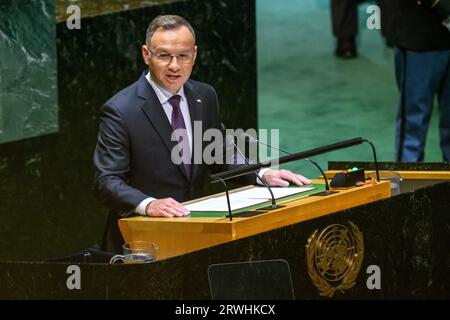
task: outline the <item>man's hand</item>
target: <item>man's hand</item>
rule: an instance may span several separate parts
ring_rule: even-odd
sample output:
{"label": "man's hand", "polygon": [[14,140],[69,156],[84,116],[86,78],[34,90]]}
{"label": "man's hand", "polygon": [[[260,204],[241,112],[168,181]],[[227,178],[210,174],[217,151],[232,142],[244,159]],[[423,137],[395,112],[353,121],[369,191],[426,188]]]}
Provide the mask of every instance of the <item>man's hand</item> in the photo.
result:
{"label": "man's hand", "polygon": [[154,200],[147,205],[146,210],[146,214],[149,216],[174,217],[182,217],[188,215],[190,212],[181,204],[172,198],[166,198]]}
{"label": "man's hand", "polygon": [[288,170],[269,170],[261,177],[269,186],[276,187],[288,187],[291,182],[297,185],[304,185],[311,184],[311,180],[301,175],[292,172]]}

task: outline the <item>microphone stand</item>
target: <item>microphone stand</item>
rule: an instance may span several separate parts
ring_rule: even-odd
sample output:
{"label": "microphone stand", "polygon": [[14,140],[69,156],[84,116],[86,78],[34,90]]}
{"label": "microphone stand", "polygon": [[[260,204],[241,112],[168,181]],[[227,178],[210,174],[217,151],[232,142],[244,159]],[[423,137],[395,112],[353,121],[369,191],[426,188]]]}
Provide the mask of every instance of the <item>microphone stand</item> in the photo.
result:
{"label": "microphone stand", "polygon": [[[315,161],[308,158],[304,158],[304,160],[314,165],[319,170],[325,181],[325,191],[314,194],[314,195],[321,196],[326,196],[335,193],[339,193],[336,191],[331,191],[329,185],[328,180],[324,172],[320,166]],[[291,152],[284,150],[280,148],[274,147],[257,139],[256,139],[250,135],[245,135],[250,141],[262,144],[269,147],[269,148],[277,150],[289,155],[294,155]]]}
{"label": "microphone stand", "polygon": [[[291,162],[295,160],[303,159],[309,157],[349,147],[361,144],[365,141],[360,137],[359,137],[351,139],[324,146],[309,150],[278,158],[276,161],[277,164],[282,164]],[[224,172],[219,173],[210,175],[215,183],[219,177],[226,180],[231,178],[235,178],[252,172],[259,169],[268,167],[272,166],[273,160],[247,165],[249,166],[241,167]]]}
{"label": "microphone stand", "polygon": [[[271,195],[271,205],[267,207],[259,208],[258,211],[267,211],[283,207],[285,206],[280,206],[276,204],[276,201],[273,193],[269,185],[264,181],[261,178],[256,171],[254,172],[258,181],[268,189]],[[230,202],[228,189],[227,185],[223,179],[219,177],[218,177],[216,181],[212,181],[214,182],[212,183],[220,181],[224,186],[226,195],[228,210],[228,216],[230,221],[232,221],[232,212]],[[248,160],[245,156],[240,150],[238,146],[234,143],[234,139],[233,138],[230,142],[241,156],[242,156],[244,160],[247,165],[250,165]],[[223,123],[220,123],[220,129],[225,135],[226,129]]]}
{"label": "microphone stand", "polygon": [[373,153],[375,168],[376,170],[377,182],[380,182],[379,171],[377,159],[376,150],[374,145],[373,144],[373,143],[366,139],[363,139],[363,142],[365,142],[369,144],[371,146]]}
{"label": "microphone stand", "polygon": [[[258,181],[268,189],[271,195],[271,205],[268,207],[261,208],[258,210],[265,210],[270,209],[268,210],[276,209],[281,207],[276,204],[276,201],[273,192],[268,184],[264,181],[262,179],[255,170],[255,175]],[[230,142],[236,149],[236,150],[243,158],[246,164],[248,165],[250,164],[247,158],[246,157],[241,151],[234,141],[234,137]]]}
{"label": "microphone stand", "polygon": [[326,190],[315,194],[313,195],[322,196],[326,196],[331,194],[338,193],[338,191],[331,191],[330,189],[328,180],[326,175],[320,166],[314,161],[308,158],[305,158],[306,161],[316,166],[324,178],[325,182],[325,188]]}
{"label": "microphone stand", "polygon": [[229,215],[228,216],[230,220],[231,222],[232,220],[232,214],[230,202],[229,198],[229,194],[228,190],[227,185],[223,179],[219,178],[217,179],[221,182],[222,182],[225,188],[227,203],[228,207],[228,211]]}

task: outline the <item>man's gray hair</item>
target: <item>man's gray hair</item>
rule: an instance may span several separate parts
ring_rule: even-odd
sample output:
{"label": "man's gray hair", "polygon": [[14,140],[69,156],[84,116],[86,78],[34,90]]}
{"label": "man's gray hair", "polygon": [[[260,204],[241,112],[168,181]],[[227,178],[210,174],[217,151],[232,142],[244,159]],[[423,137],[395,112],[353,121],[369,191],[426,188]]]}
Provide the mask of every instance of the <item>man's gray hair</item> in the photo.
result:
{"label": "man's gray hair", "polygon": [[189,22],[181,16],[173,15],[161,15],[156,17],[153,21],[151,21],[147,29],[146,38],[146,45],[150,45],[151,38],[156,31],[160,28],[167,30],[174,30],[179,28],[183,26],[187,27],[192,34],[194,39],[195,44],[195,33],[193,28]]}

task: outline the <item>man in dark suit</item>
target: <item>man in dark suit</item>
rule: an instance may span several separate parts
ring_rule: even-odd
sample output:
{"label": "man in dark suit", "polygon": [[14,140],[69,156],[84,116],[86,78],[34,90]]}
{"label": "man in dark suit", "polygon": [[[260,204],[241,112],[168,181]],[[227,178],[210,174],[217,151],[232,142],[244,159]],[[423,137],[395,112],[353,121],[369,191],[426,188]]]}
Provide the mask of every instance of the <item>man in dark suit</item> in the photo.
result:
{"label": "man in dark suit", "polygon": [[[146,44],[142,46],[143,59],[150,68],[135,83],[116,94],[101,108],[101,122],[94,157],[96,172],[94,188],[98,198],[110,208],[111,212],[103,242],[103,249],[110,251],[121,251],[122,239],[117,223],[118,219],[134,213],[146,216],[181,217],[189,214],[188,210],[180,203],[200,196],[207,165],[203,162],[197,163],[190,161],[195,158],[193,150],[204,150],[206,143],[194,138],[193,131],[195,123],[201,123],[202,131],[213,128],[220,128],[217,94],[210,85],[189,79],[197,54],[194,29],[184,18],[177,16],[159,16],[150,23],[147,31]],[[298,185],[309,184],[310,180],[286,170],[268,170],[259,174],[271,186],[287,186],[291,182]],[[233,164],[223,165],[216,164],[208,166],[214,171],[222,171],[232,168]],[[173,138],[173,134],[180,130],[186,134]],[[174,162],[174,154],[179,155],[182,161],[178,163]]]}

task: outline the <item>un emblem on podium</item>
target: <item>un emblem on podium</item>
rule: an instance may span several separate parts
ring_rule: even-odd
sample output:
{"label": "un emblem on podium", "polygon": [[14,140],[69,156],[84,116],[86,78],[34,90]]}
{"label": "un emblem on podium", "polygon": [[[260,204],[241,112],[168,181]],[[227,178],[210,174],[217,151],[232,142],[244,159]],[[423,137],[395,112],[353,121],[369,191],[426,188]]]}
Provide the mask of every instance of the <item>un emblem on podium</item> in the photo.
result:
{"label": "un emblem on podium", "polygon": [[333,224],[320,231],[316,230],[309,238],[306,247],[306,252],[308,273],[313,283],[319,290],[321,296],[332,297],[338,289],[342,293],[355,285],[355,281],[361,267],[363,259],[364,249],[363,236],[355,224],[349,221],[347,227],[340,224]]}

